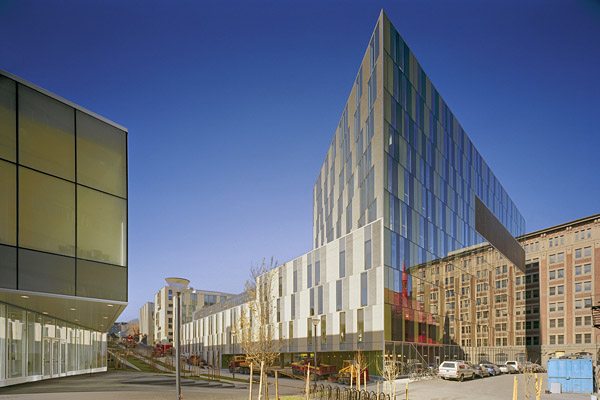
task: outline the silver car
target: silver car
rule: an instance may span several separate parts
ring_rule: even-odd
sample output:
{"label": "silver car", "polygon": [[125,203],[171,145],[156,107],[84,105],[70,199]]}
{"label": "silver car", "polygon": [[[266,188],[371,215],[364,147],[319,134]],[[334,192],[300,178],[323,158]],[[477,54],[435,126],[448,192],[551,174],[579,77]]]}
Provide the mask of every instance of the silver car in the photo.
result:
{"label": "silver car", "polygon": [[463,362],[457,361],[444,361],[438,368],[438,375],[444,379],[456,379],[461,382],[466,378],[473,379],[475,375],[473,370],[470,366]]}
{"label": "silver car", "polygon": [[480,365],[469,363],[468,362],[469,366],[473,369],[476,379],[478,376],[479,378],[488,377],[490,376],[490,373],[488,369]]}
{"label": "silver car", "polygon": [[500,375],[501,373],[497,366],[493,364],[489,363],[482,363],[481,366],[487,368],[491,375],[493,376]]}

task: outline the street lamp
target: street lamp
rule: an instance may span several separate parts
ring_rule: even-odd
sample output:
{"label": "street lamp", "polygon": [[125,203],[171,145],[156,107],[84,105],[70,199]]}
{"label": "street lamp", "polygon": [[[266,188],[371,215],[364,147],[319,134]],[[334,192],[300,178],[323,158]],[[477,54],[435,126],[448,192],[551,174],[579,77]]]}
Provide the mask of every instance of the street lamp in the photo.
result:
{"label": "street lamp", "polygon": [[[598,339],[600,336],[600,334],[596,334],[595,339],[595,356],[594,354],[596,361],[596,370],[597,372],[599,367],[600,369],[600,361],[598,347]],[[599,383],[597,378],[596,380],[596,391],[600,391],[600,381]]]}
{"label": "street lamp", "polygon": [[314,328],[314,336],[313,334],[314,340],[314,366],[315,386],[317,382],[317,327],[321,319],[317,318],[313,318],[312,321]]}
{"label": "street lamp", "polygon": [[177,399],[181,398],[180,366],[180,336],[181,314],[181,292],[187,287],[190,282],[188,279],[171,277],[165,279],[169,286],[174,291],[175,297],[174,305],[175,319],[175,335],[176,361],[176,385]]}

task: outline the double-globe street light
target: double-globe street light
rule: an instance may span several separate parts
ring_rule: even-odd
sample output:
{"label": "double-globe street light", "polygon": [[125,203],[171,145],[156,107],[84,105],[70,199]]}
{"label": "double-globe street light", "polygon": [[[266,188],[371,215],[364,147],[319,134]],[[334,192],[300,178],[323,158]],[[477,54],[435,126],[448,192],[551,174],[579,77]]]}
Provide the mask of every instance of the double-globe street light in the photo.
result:
{"label": "double-globe street light", "polygon": [[181,357],[180,346],[180,336],[181,314],[181,294],[183,290],[185,290],[190,282],[188,279],[171,277],[165,279],[169,286],[174,291],[175,297],[174,302],[175,324],[175,332],[174,336],[176,353],[176,385],[177,399],[181,398],[180,358]]}

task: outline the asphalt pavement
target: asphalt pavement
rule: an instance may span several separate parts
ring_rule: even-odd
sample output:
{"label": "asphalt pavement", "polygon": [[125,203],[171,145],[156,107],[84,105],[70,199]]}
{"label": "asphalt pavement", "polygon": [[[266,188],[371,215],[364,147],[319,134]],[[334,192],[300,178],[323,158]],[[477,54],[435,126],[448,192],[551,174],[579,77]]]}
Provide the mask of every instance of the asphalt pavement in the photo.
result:
{"label": "asphalt pavement", "polygon": [[[111,371],[92,375],[82,375],[23,384],[0,389],[0,399],[38,400],[111,399],[154,400],[176,398],[174,379],[173,375],[130,372]],[[409,383],[408,400],[481,400],[512,399],[514,378],[518,380],[518,399],[535,398],[531,384],[528,392],[526,388],[526,377],[522,375],[504,375],[462,382],[433,379],[423,380]],[[248,400],[248,383],[237,382],[229,384],[183,379],[182,384],[183,399],[191,399],[214,400],[219,399]],[[280,396],[301,395],[304,385],[301,380],[279,379]],[[590,394],[544,394],[542,400],[590,400]],[[397,400],[406,400],[406,380],[400,380],[396,382]],[[270,378],[269,393],[273,400],[275,394],[274,380]],[[370,382],[366,388],[370,391],[377,391],[377,382]],[[546,374],[539,374],[543,381],[543,390],[547,388]],[[254,399],[258,397],[258,384],[253,384]],[[222,375],[231,376],[227,371],[223,370]],[[248,376],[236,374],[240,379]],[[319,381],[325,385],[330,382]]]}

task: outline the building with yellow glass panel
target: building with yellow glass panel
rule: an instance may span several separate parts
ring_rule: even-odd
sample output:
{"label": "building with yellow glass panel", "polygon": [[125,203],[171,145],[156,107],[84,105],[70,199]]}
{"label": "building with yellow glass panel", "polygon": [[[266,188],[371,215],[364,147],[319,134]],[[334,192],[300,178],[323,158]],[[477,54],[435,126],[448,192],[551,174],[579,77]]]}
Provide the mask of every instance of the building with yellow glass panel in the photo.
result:
{"label": "building with yellow glass panel", "polygon": [[0,386],[51,378],[106,370],[106,332],[127,305],[127,129],[11,74],[0,70]]}

